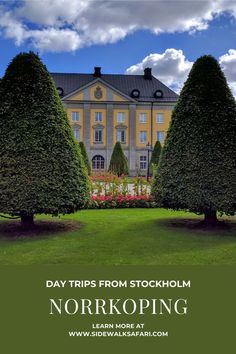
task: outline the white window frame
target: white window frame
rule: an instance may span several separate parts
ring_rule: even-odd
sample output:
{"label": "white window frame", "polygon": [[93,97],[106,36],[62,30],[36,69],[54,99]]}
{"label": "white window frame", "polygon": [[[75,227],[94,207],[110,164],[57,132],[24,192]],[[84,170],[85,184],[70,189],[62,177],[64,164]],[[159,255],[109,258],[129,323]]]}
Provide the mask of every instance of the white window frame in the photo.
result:
{"label": "white window frame", "polygon": [[146,124],[147,122],[147,113],[146,112],[142,112],[141,114],[140,112],[139,120],[141,124]]}
{"label": "white window frame", "polygon": [[141,155],[139,158],[139,162],[140,170],[147,170],[147,156],[145,155]]}
{"label": "white window frame", "polygon": [[[147,141],[147,131],[146,130],[144,131],[140,131],[140,135],[139,133],[140,137],[140,143],[145,144]],[[145,135],[145,139],[142,138],[142,135]]]}
{"label": "white window frame", "polygon": [[102,112],[98,111],[96,111],[95,114],[95,122],[102,122],[102,117],[103,119],[102,115]]}
{"label": "white window frame", "polygon": [[[125,143],[126,141],[126,133],[125,129],[118,129],[117,132],[117,140],[118,142]],[[123,140],[122,137],[122,133],[123,135]]]}
{"label": "white window frame", "polygon": [[[97,143],[102,143],[103,137],[103,129],[99,128],[95,128],[94,131],[94,142]],[[96,139],[96,134],[98,131],[100,135],[101,133],[101,139]]]}
{"label": "white window frame", "polygon": [[125,112],[118,112],[117,115],[117,122],[120,123],[125,123]]}
{"label": "white window frame", "polygon": [[[158,142],[163,143],[165,139],[165,132],[163,131],[157,131],[156,133],[156,137],[157,141],[160,141]],[[160,138],[160,134],[162,137],[163,138]]]}
{"label": "white window frame", "polygon": [[103,170],[105,169],[105,160],[103,156],[99,155],[95,155],[92,159],[92,169],[96,171]]}
{"label": "white window frame", "polygon": [[72,111],[71,114],[71,120],[74,122],[78,122],[80,119],[80,112],[76,111]]}
{"label": "white window frame", "polygon": [[162,113],[157,113],[156,116],[156,123],[162,124],[163,122],[164,124],[164,114]]}
{"label": "white window frame", "polygon": [[78,127],[73,127],[74,138],[78,141],[80,141],[80,128]]}

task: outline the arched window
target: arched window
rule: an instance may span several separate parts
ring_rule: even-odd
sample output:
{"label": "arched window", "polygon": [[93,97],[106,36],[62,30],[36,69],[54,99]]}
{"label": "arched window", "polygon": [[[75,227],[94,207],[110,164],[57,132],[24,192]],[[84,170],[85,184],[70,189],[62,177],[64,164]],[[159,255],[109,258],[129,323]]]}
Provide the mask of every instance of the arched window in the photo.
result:
{"label": "arched window", "polygon": [[103,156],[99,155],[95,155],[92,159],[92,166],[93,170],[104,170],[105,164],[105,160]]}

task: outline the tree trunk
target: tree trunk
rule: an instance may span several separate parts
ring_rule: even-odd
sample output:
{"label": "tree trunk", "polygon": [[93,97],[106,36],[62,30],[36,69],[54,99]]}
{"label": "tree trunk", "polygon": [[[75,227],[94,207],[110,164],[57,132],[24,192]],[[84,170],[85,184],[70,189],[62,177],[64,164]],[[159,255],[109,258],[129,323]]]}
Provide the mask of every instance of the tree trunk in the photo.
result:
{"label": "tree trunk", "polygon": [[21,215],[21,224],[22,228],[27,229],[25,230],[30,229],[34,227],[34,215]]}
{"label": "tree trunk", "polygon": [[215,210],[208,210],[204,212],[204,222],[206,225],[213,226],[217,224],[219,222],[217,218],[217,214]]}

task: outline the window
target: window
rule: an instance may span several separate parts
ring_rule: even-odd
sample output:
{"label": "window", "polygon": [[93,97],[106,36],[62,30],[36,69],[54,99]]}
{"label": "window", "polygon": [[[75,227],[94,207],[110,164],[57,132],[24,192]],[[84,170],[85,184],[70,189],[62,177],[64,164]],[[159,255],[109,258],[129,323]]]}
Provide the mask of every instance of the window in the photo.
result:
{"label": "window", "polygon": [[95,122],[102,122],[102,112],[95,112]]}
{"label": "window", "polygon": [[145,113],[140,113],[140,123],[147,123],[147,114]]}
{"label": "window", "polygon": [[163,113],[158,113],[156,116],[156,123],[163,123],[164,121],[164,117]]}
{"label": "window", "polygon": [[158,140],[161,144],[162,143],[164,142],[164,132],[162,131],[158,131],[157,134],[157,142]]}
{"label": "window", "polygon": [[92,159],[92,166],[93,170],[104,170],[105,162],[105,160],[103,156],[99,155],[95,155]]}
{"label": "window", "polygon": [[117,115],[117,122],[120,123],[124,123],[125,121],[125,113],[123,112],[118,112]]}
{"label": "window", "polygon": [[74,136],[77,141],[80,141],[80,129],[77,127],[73,127]]}
{"label": "window", "polygon": [[121,129],[123,130],[120,129],[118,130],[117,131],[117,140],[118,142],[125,143],[126,139],[126,137],[125,130]]}
{"label": "window", "polygon": [[94,132],[94,142],[101,143],[102,141],[102,129],[95,129]]}
{"label": "window", "polygon": [[147,168],[147,156],[140,156],[140,169],[142,170],[146,170]]}
{"label": "window", "polygon": [[79,112],[75,111],[72,111],[71,114],[71,118],[73,122],[75,122],[79,121],[80,115],[79,116]]}
{"label": "window", "polygon": [[140,143],[146,143],[147,139],[147,131],[140,131]]}

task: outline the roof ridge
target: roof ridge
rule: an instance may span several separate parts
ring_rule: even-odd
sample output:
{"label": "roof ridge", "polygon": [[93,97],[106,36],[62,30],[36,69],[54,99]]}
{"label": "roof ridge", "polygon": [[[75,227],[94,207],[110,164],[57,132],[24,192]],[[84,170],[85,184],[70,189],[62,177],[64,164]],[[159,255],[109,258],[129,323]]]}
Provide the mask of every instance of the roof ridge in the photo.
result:
{"label": "roof ridge", "polygon": [[[103,73],[102,72],[101,77],[104,76],[110,75],[111,76],[124,76],[135,77],[135,76],[139,77],[143,77],[145,75],[141,74],[128,74],[122,73],[124,74],[120,73]],[[93,73],[81,73],[69,72],[71,73],[67,72],[50,72],[50,74],[54,74],[69,75],[89,75],[93,76]],[[157,79],[156,77],[152,75],[153,78]]]}

